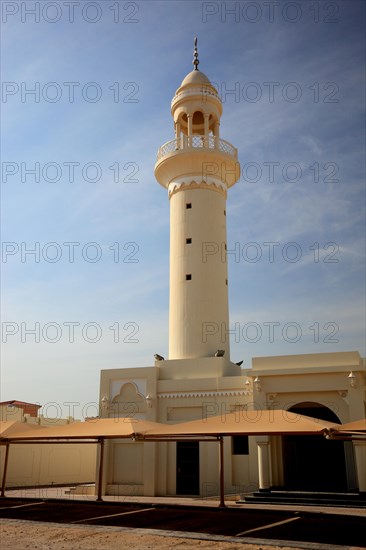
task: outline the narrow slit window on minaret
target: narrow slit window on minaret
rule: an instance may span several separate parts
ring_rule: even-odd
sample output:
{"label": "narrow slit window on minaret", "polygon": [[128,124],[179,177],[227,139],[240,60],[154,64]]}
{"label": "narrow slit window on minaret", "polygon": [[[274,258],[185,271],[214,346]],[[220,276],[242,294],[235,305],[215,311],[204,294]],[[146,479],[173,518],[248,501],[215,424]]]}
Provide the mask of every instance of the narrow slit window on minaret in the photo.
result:
{"label": "narrow slit window on minaret", "polygon": [[192,275],[190,274],[186,274],[186,280],[191,280],[192,279]]}
{"label": "narrow slit window on minaret", "polygon": [[186,209],[191,209],[192,208],[192,204],[190,203],[186,203]]}
{"label": "narrow slit window on minaret", "polygon": [[186,238],[186,244],[191,244],[192,243],[192,239],[190,238]]}
{"label": "narrow slit window on minaret", "polygon": [[224,216],[226,216],[226,210],[224,210]]}

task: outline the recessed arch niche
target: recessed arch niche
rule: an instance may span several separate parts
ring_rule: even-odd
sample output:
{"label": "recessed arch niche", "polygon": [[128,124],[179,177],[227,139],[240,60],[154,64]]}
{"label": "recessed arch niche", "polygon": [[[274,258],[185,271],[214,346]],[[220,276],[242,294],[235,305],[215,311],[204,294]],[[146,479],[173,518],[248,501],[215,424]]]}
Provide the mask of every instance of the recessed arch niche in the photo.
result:
{"label": "recessed arch niche", "polygon": [[118,394],[112,399],[109,414],[110,417],[128,417],[132,418],[137,415],[146,414],[146,408],[147,408],[145,396],[140,393],[136,385],[132,382],[127,382],[122,385]]}

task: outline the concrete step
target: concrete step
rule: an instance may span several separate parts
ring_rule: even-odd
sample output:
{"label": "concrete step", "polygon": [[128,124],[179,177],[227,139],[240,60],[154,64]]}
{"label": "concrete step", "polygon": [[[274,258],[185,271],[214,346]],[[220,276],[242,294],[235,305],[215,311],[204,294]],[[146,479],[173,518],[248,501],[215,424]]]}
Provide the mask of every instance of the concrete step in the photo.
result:
{"label": "concrete step", "polygon": [[278,490],[270,490],[268,491],[258,491],[252,494],[246,495],[244,499],[237,501],[239,503],[274,504],[285,504],[318,505],[348,507],[354,507],[361,508],[366,507],[366,493],[343,493],[321,492],[284,491]]}

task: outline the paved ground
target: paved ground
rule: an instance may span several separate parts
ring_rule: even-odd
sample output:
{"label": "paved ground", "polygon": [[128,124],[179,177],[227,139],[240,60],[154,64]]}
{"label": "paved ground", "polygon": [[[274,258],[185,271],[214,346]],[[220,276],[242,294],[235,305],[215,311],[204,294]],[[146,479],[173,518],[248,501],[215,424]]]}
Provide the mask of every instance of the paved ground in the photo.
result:
{"label": "paved ground", "polygon": [[[5,528],[10,530],[12,520],[35,522],[51,522],[53,527],[57,524],[68,524],[69,528],[85,526],[96,528],[122,529],[125,534],[142,530],[150,536],[155,532],[181,538],[192,537],[196,540],[213,540],[223,542],[254,544],[253,548],[273,544],[284,547],[321,549],[331,545],[346,548],[366,548],[366,511],[361,509],[340,509],[336,508],[316,510],[310,507],[277,506],[269,505],[254,506],[230,504],[227,509],[219,509],[216,501],[209,501],[202,504],[202,500],[135,497],[135,502],[118,502],[115,498],[102,503],[91,501],[89,497],[82,500],[70,499],[51,499],[48,492],[48,498],[6,498],[0,500],[0,517]],[[4,550],[4,534],[3,530],[1,541]],[[46,545],[38,548],[56,548]],[[10,541],[8,547],[16,548]]]}
{"label": "paved ground", "polygon": [[[134,496],[107,496],[103,495],[103,502],[125,502],[148,505],[152,503],[157,504],[191,506],[201,506],[217,508],[219,504],[219,497],[191,497],[191,498],[171,496],[154,497]],[[16,490],[6,490],[6,497],[19,498],[43,499],[80,500],[94,503],[96,499],[95,495],[81,494],[70,492],[70,487],[38,487],[34,488],[23,488]],[[296,511],[309,511],[345,515],[366,516],[366,508],[357,508],[335,507],[321,505],[316,506],[304,504],[305,505],[296,505]],[[267,510],[272,509],[294,511],[294,504],[272,504],[236,503],[240,495],[225,495],[225,504],[227,507],[248,509]]]}
{"label": "paved ground", "polygon": [[[193,533],[180,533],[143,529],[130,529],[114,527],[99,527],[87,525],[80,525],[76,526],[61,524],[29,522],[22,522],[18,520],[6,520],[6,522],[0,520],[2,550],[32,550],[36,549],[49,550],[119,550],[127,548],[131,550],[172,550],[213,550],[272,550],[314,550],[329,549],[319,546],[288,545],[280,542],[274,546],[267,541],[257,541],[251,544],[242,539],[232,539],[211,535],[200,535]],[[345,550],[345,546],[338,549]]]}

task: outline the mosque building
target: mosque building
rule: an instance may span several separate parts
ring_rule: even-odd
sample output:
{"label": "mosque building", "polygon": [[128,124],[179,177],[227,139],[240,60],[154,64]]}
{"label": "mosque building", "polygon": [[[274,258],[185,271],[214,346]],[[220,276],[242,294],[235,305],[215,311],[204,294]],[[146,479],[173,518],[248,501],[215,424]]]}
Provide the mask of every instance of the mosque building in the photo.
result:
{"label": "mosque building", "polygon": [[[365,417],[365,362],[357,351],[254,358],[251,368],[244,368],[230,359],[229,334],[221,329],[229,326],[227,255],[214,253],[218,247],[226,251],[226,198],[230,188],[238,181],[240,174],[237,149],[219,135],[223,106],[217,91],[205,74],[198,69],[198,54],[195,46],[193,69],[183,80],[171,103],[175,137],[160,147],[155,166],[155,178],[167,191],[170,204],[170,267],[169,358],[155,355],[155,365],[142,368],[107,369],[101,372],[100,395],[101,417],[122,417],[127,416],[165,423],[173,423],[240,411],[274,408],[289,410],[317,418],[344,423]],[[366,491],[366,444],[361,441],[329,441],[318,436],[247,436],[224,437],[225,473],[225,493],[248,493],[258,488],[283,487],[294,490],[329,491]],[[219,457],[216,446],[203,441],[142,442],[118,439],[105,441],[103,493],[111,495],[198,495],[204,497],[218,494],[218,478]]]}

